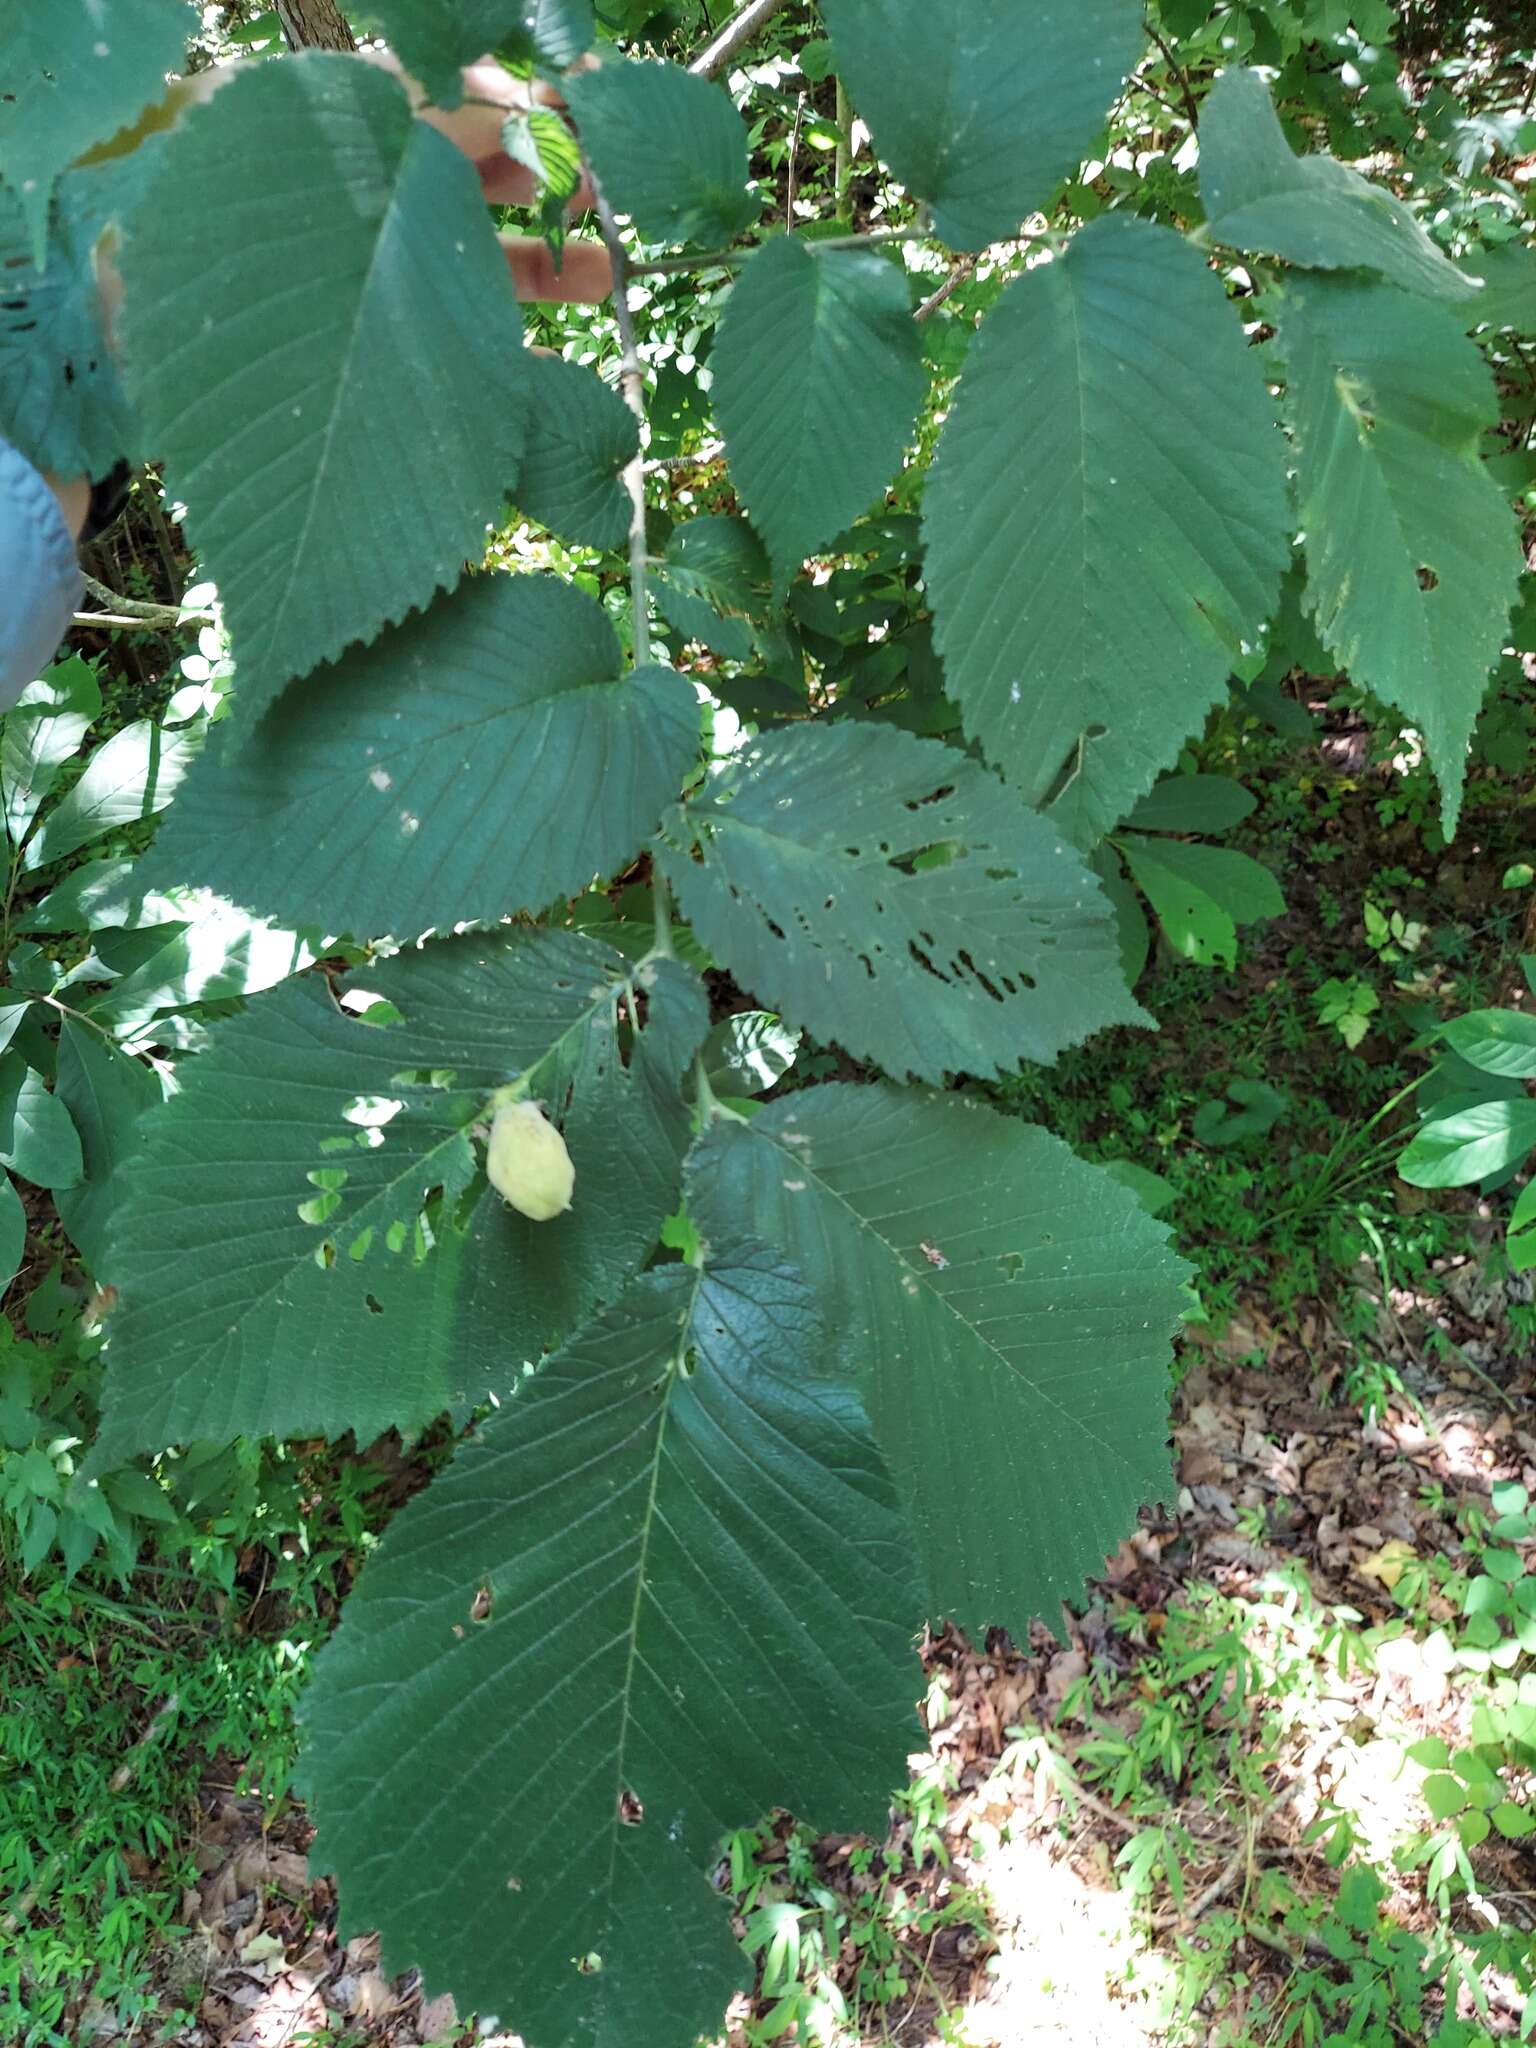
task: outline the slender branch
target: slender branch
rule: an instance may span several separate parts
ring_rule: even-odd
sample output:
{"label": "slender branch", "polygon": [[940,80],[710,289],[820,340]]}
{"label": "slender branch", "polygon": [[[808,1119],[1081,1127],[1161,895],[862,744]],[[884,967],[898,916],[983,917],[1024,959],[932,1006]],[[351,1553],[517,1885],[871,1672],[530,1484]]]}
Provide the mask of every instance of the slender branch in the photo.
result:
{"label": "slender branch", "polygon": [[1186,115],[1192,130],[1198,130],[1198,112],[1187,73],[1156,26],[1149,20],[1144,24],[1148,34],[1164,57],[1179,87]]}
{"label": "slender branch", "polygon": [[788,0],[749,0],[689,64],[688,68],[693,74],[707,78],[713,77],[726,67],[739,50],[786,4]]}
{"label": "slender branch", "polygon": [[164,607],[160,617],[131,616],[102,612],[76,612],[73,616],[73,624],[80,627],[151,631],[167,631],[181,625],[213,623],[212,614],[196,612],[185,613],[174,607]]}
{"label": "slender branch", "polygon": [[[754,253],[755,245],[720,249],[626,265],[628,276],[669,275],[743,263]],[[931,239],[932,228],[915,225],[911,227],[827,237],[806,237],[807,245],[820,250],[859,249]]]}
{"label": "slender branch", "polygon": [[957,260],[944,282],[918,306],[913,315],[914,320],[920,322],[931,316],[975,271],[979,258],[974,254],[966,254]]}
{"label": "slender branch", "polygon": [[636,418],[640,430],[637,451],[620,478],[631,500],[631,513],[628,550],[633,621],[633,662],[637,668],[650,660],[650,642],[647,585],[646,509],[644,488],[646,419],[643,366],[638,351],[634,321],[627,290],[632,270],[612,210],[594,180],[594,202],[613,271],[613,302],[621,347],[620,386],[624,400]]}

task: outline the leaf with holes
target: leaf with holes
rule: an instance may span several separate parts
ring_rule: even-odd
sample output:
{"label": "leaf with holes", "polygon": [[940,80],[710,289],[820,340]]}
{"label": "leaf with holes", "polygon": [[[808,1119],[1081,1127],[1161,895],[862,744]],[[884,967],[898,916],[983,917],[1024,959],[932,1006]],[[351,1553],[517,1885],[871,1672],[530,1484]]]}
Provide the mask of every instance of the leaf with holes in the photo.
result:
{"label": "leaf with holes", "polygon": [[1060,1050],[1110,1022],[1149,1022],[1123,985],[1112,915],[1095,879],[1048,826],[977,762],[949,748],[875,725],[806,725],[760,738],[704,799],[676,814],[660,857],[687,919],[739,983],[821,1038],[879,1063],[887,1072],[938,1081],[947,1073],[1011,1072],[1023,1057],[1050,1062]]}
{"label": "leaf with holes", "polygon": [[1404,289],[1440,299],[1466,299],[1478,289],[1436,246],[1412,212],[1389,191],[1327,155],[1293,155],[1278,118],[1267,86],[1257,71],[1231,67],[1219,77],[1200,107],[1200,190],[1212,238],[1239,250],[1278,256],[1303,267],[1373,270]]}
{"label": "leaf with holes", "polygon": [[[906,1533],[854,1389],[824,1360],[822,1322],[809,1289],[781,1260],[739,1240],[720,1244],[703,1269],[674,1265],[648,1273],[479,1428],[447,1470],[393,1522],[319,1661],[303,1707],[318,1856],[336,1873],[346,1929],[380,1929],[387,1969],[423,1959],[464,2004],[498,2012],[539,2048],[690,2039],[717,2032],[726,2001],[750,1977],[708,1878],[724,1832],[781,1805],[823,1824],[878,1830],[915,1729],[913,1633],[921,1612]],[[511,1742],[537,1765],[509,1764]]]}
{"label": "leaf with holes", "polygon": [[[356,1432],[361,1440],[516,1384],[523,1363],[560,1338],[634,1272],[673,1206],[688,1124],[678,1084],[708,1025],[698,983],[672,961],[640,967],[573,933],[468,934],[358,970],[353,982],[390,1006],[376,1022],[339,1005],[319,975],[291,981],[219,1028],[174,1098],[144,1119],[140,1151],[117,1176],[116,1225],[104,1276],[118,1287],[99,1461],[195,1438]],[[495,1090],[516,1082],[560,1123],[577,1172],[572,1211],[541,1226],[515,1215],[486,1188],[474,1138]]]}
{"label": "leaf with holes", "polygon": [[287,693],[242,737],[233,721],[218,729],[150,857],[145,873],[164,882],[194,882],[291,921],[369,937],[388,931],[403,935],[542,908],[630,858],[671,801],[697,755],[700,716],[693,687],[669,668],[648,667],[621,676],[619,644],[603,612],[581,592],[551,577],[481,576]]}
{"label": "leaf with holes", "polygon": [[1522,565],[1518,521],[1480,459],[1481,436],[1498,418],[1498,399],[1488,367],[1452,312],[1385,286],[1311,277],[1290,281],[1280,301],[1279,346],[1287,367],[1286,411],[1296,445],[1300,522],[1306,538],[1306,606],[1325,645],[1358,685],[1397,707],[1421,730],[1440,784],[1443,829],[1449,837],[1459,817],[1466,751],[1517,590]]}
{"label": "leaf with holes", "polygon": [[1167,1438],[1169,1339],[1179,1319],[1185,1267],[1132,1193],[1045,1132],[961,1098],[909,1096],[888,1087],[834,1085],[801,1090],[763,1108],[748,1125],[715,1125],[690,1157],[688,1210],[707,1245],[732,1216],[751,1216],[754,1229],[798,1266],[824,1303],[845,1362],[861,1383],[878,1442],[915,1529],[933,1620],[948,1615],[978,1638],[987,1624],[1003,1624],[1021,1641],[1032,1616],[1056,1627],[1059,1602],[1082,1599],[1083,1581],[1133,1528],[1138,1505],[1172,1497]]}
{"label": "leaf with holes", "polygon": [[621,474],[639,449],[638,423],[623,399],[591,369],[565,360],[534,358],[526,366],[529,401],[527,440],[513,498],[523,512],[562,536],[597,548],[618,549],[625,544],[632,508]]}
{"label": "leaf with holes", "polygon": [[649,242],[728,242],[756,221],[760,206],[747,188],[750,174],[746,128],[726,90],[673,64],[612,59],[604,68],[571,76],[565,87],[594,173],[610,206],[632,217],[639,235]]}
{"label": "leaf with holes", "polygon": [[1256,638],[1275,602],[1290,546],[1284,447],[1258,361],[1199,254],[1166,230],[1114,214],[1083,228],[1064,255],[1011,283],[972,343],[925,501],[926,577],[949,694],[989,759],[1034,804],[1049,800],[1061,831],[1088,846],[1132,808],[1223,694],[1244,640]]}
{"label": "leaf with holes", "polygon": [[[515,473],[522,449],[526,359],[511,283],[471,165],[444,137],[413,117],[404,90],[382,70],[344,55],[313,52],[240,72],[209,105],[189,111],[166,142],[154,182],[133,215],[122,256],[126,356],[147,442],[163,455],[208,575],[219,584],[248,707],[459,581]],[[260,175],[231,177],[231,163],[259,163]]]}
{"label": "leaf with holes", "polygon": [[0,176],[21,196],[30,231],[33,259],[40,269],[45,263],[50,202],[55,182],[71,161],[133,121],[143,108],[163,96],[168,76],[182,70],[188,41],[198,30],[198,16],[180,0],[31,0],[0,0],[0,76],[7,84],[0,96]]}
{"label": "leaf with holes", "polygon": [[877,151],[914,198],[931,202],[935,231],[954,247],[972,249],[1013,234],[1028,215],[1042,208],[1092,143],[1144,45],[1142,11],[1132,0],[1087,0],[1046,15],[1025,0],[998,0],[980,7],[972,0],[824,0],[823,11],[836,53],[836,68],[872,134]]}
{"label": "leaf with holes", "polygon": [[832,539],[886,490],[898,470],[925,394],[926,379],[905,271],[874,251],[817,251],[794,238],[780,235],[753,254],[732,289],[711,362],[713,395],[733,480],[770,553],[780,585],[786,584],[807,554]]}
{"label": "leaf with holes", "polygon": [[94,255],[97,224],[83,198],[82,180],[67,176],[57,193],[46,269],[34,268],[29,234],[20,203],[6,186],[0,184],[0,416],[6,435],[38,468],[64,477],[105,475],[125,452],[131,437],[130,418],[117,367],[104,334]]}

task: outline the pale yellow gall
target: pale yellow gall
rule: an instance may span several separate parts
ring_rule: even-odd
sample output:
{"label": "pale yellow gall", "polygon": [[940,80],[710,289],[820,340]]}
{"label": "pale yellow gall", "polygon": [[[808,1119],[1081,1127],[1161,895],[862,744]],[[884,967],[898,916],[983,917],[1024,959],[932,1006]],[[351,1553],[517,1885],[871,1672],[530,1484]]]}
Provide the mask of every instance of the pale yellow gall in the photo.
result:
{"label": "pale yellow gall", "polygon": [[536,1222],[548,1221],[570,1209],[574,1184],[574,1167],[561,1133],[546,1117],[537,1104],[520,1100],[501,1104],[495,1111],[487,1145],[487,1175],[492,1186],[519,1213]]}

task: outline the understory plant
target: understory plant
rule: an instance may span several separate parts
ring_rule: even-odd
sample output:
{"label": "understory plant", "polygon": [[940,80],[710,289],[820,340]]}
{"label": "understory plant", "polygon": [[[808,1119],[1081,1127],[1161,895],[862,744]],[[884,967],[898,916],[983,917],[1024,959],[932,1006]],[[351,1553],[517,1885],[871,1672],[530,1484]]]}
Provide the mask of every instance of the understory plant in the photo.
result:
{"label": "understory plant", "polygon": [[[305,1783],[346,1931],[379,1928],[385,1957],[542,2047],[693,2040],[750,1978],[717,1883],[723,1840],[779,1807],[822,1827],[878,1831],[916,1731],[919,1629],[1049,1624],[1149,1503],[1170,1500],[1167,1367],[1187,1270],[1132,1185],[967,1093],[1113,1027],[1156,1028],[1135,995],[1137,883],[1175,950],[1211,964],[1283,904],[1268,872],[1239,851],[1188,842],[1242,821],[1244,793],[1176,770],[1211,709],[1306,639],[1423,739],[1454,831],[1472,731],[1522,573],[1516,513],[1486,462],[1504,324],[1483,318],[1475,235],[1442,247],[1405,201],[1282,125],[1265,73],[1233,60],[1200,75],[1198,150],[1162,194],[1086,173],[1150,49],[1137,0],[1042,11],[1015,0],[823,0],[813,89],[868,130],[880,215],[840,169],[809,216],[751,170],[758,79],[651,57],[641,21],[597,21],[590,0],[377,0],[361,13],[440,108],[487,49],[547,90],[504,140],[541,178],[551,241],[585,163],[615,276],[613,372],[531,354],[475,174],[387,70],[342,52],[269,50],[174,118],[159,105],[197,19],[180,0],[0,10],[0,238],[7,260],[0,389],[7,430],[43,470],[100,474],[125,450],[158,461],[219,607],[193,701],[136,741],[146,758],[112,826],[166,812],[152,844],[32,920],[7,1009],[5,1163],[48,1184],[109,1301],[100,1428],[71,1490],[170,1448],[469,1425],[454,1460],[388,1526],[304,1695]],[[710,303],[708,363],[653,376],[637,345],[636,308],[661,289]],[[27,746],[93,714],[90,682],[65,669],[5,722],[5,792],[30,790]],[[726,463],[709,510],[669,501],[651,432],[688,457],[718,434]],[[44,868],[74,792],[17,811],[12,886]],[[484,560],[507,504],[552,536],[553,571]],[[933,283],[984,285],[944,347],[925,342]],[[97,275],[109,252],[123,287],[109,343]]]}

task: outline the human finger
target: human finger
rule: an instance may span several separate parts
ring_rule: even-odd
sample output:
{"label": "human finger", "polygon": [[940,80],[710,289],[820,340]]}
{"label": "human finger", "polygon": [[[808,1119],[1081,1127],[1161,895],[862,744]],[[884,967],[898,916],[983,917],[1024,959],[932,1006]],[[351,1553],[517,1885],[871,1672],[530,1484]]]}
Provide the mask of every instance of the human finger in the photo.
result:
{"label": "human finger", "polygon": [[612,265],[606,248],[594,241],[568,241],[564,246],[561,265],[558,270],[546,244],[540,240],[504,233],[500,237],[519,300],[598,304],[610,295],[613,288]]}

